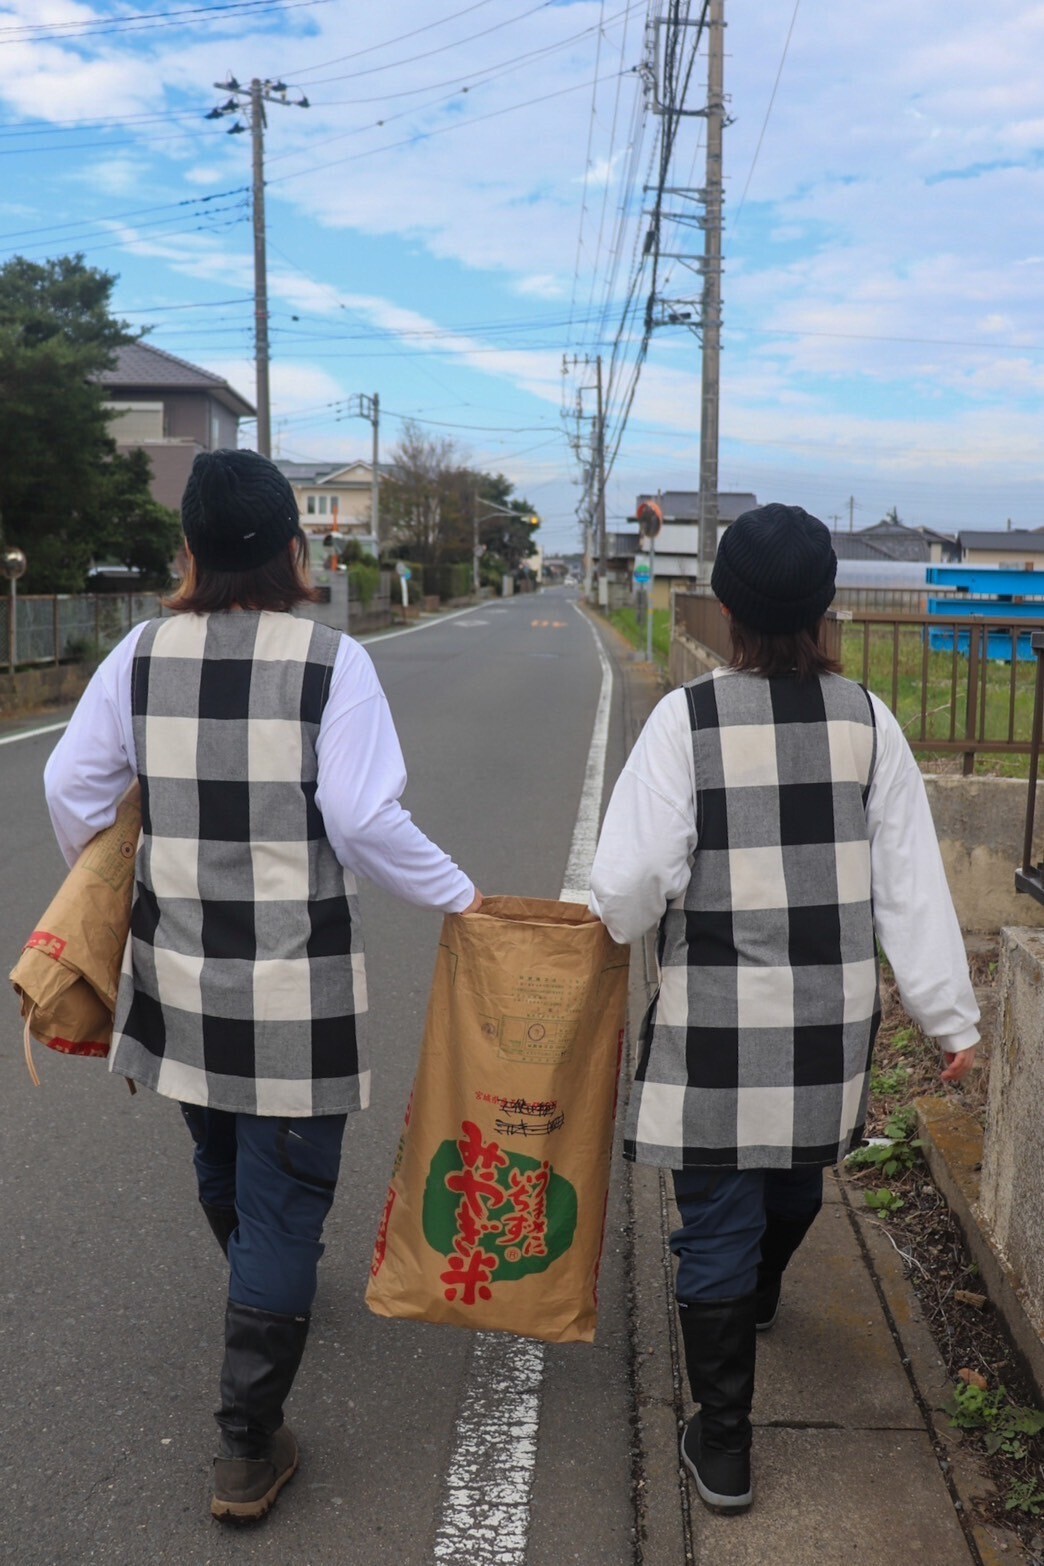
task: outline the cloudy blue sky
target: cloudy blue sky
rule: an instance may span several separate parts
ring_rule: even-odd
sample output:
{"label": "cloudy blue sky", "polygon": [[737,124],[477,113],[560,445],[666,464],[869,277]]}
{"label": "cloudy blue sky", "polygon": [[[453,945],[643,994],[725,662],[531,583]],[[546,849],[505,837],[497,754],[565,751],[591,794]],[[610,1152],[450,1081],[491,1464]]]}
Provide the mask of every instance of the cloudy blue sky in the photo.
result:
{"label": "cloudy blue sky", "polygon": [[[699,342],[685,327],[654,332],[625,430],[620,422],[638,342],[620,323],[646,225],[641,213],[660,128],[642,93],[647,22],[662,0],[351,0],[126,0],[0,0],[0,260],[21,253],[37,260],[76,250],[118,276],[114,305],[158,346],[223,374],[252,401],[250,138],[203,116],[226,98],[215,82],[279,77],[311,107],[272,107],[266,137],[274,448],[287,458],[368,455],[369,426],[338,415],[353,392],[380,392],[385,453],[408,416],[456,442],[472,462],[507,474],[543,515],[545,549],[573,548],[577,538],[576,409],[593,414],[593,373],[572,360],[617,355],[609,382],[610,520],[628,515],[638,491],[695,486],[698,464]],[[1044,90],[1044,4],[807,0],[726,0],[726,210],[720,483],[837,518],[865,526],[895,504],[904,520],[944,529],[1044,525],[1040,406],[1044,375]],[[688,121],[675,148],[674,183],[702,182],[702,120]],[[694,290],[676,262],[665,289],[676,298]]]}

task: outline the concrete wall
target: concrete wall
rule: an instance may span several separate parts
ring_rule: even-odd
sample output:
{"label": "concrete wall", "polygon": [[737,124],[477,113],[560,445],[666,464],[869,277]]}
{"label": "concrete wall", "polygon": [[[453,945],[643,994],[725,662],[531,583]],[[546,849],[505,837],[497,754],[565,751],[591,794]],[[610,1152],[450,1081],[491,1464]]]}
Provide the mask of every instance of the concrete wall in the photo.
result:
{"label": "concrete wall", "polygon": [[[966,932],[996,932],[1005,925],[1044,926],[1044,907],[1028,896],[1014,891],[1014,869],[1021,865],[1028,786],[1023,780],[999,778],[925,775],[925,782],[949,883],[962,929]],[[1035,815],[1038,843],[1044,833],[1044,785],[1039,785]]]}
{"label": "concrete wall", "polygon": [[77,701],[85,688],[91,672],[87,664],[73,663],[23,671],[14,675],[0,674],[0,716],[8,717],[31,712],[48,705],[73,703]]}
{"label": "concrete wall", "polygon": [[997,980],[1000,1000],[998,1036],[993,1041],[978,1215],[998,1252],[1010,1268],[1023,1305],[1039,1335],[1044,1328],[1044,1142],[1040,1129],[1044,1121],[1044,935],[1034,930],[1011,928],[1003,930]]}
{"label": "concrete wall", "polygon": [[670,685],[676,687],[686,683],[722,664],[724,660],[699,643],[676,631],[670,643],[668,672]]}

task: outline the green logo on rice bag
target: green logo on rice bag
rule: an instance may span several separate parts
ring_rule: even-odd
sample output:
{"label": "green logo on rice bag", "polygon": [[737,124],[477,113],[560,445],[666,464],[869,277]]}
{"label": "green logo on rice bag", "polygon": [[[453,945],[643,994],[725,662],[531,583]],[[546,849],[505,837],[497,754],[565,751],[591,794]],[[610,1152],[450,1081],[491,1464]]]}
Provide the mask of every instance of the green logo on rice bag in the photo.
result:
{"label": "green logo on rice bag", "polygon": [[549,1161],[507,1151],[494,1141],[486,1142],[474,1122],[464,1121],[459,1138],[442,1143],[432,1161],[425,1187],[422,1216],[425,1239],[449,1263],[441,1278],[446,1298],[467,1305],[491,1298],[493,1283],[508,1282],[543,1271],[570,1247],[577,1225],[577,1194],[571,1183],[553,1171]]}

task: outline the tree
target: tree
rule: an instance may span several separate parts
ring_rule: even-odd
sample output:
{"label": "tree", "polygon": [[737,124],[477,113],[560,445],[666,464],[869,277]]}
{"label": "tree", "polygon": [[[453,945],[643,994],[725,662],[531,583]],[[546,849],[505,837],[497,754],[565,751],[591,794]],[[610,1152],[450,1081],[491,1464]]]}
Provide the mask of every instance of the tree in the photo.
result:
{"label": "tree", "polygon": [[146,451],[138,448],[124,454],[116,454],[104,465],[97,515],[84,517],[85,529],[92,539],[94,560],[116,561],[140,573],[141,587],[162,588],[169,582],[170,564],[182,540],[180,514],[153,499],[150,488],[151,464]]}
{"label": "tree", "polygon": [[442,558],[448,536],[460,522],[460,492],[455,480],[458,469],[455,444],[450,438],[430,438],[412,421],[406,421],[398,444],[391,457],[391,477],[382,484],[381,497],[382,514],[400,555],[425,564],[439,564]]}
{"label": "tree", "polygon": [[[22,546],[29,560],[23,585],[28,592],[82,591],[92,559],[114,556],[161,577],[172,554],[170,513],[151,500],[148,464],[143,452],[119,459],[109,428],[106,394],[97,377],[114,362],[115,348],[134,339],[129,327],[110,313],[114,276],[89,267],[80,255],[38,263],[17,256],[0,267],[0,451],[0,523],[6,543]],[[156,555],[165,554],[162,571]]]}
{"label": "tree", "polygon": [[382,484],[382,516],[386,519],[398,554],[427,565],[471,562],[477,522],[479,543],[484,546],[483,570],[497,581],[506,571],[512,574],[532,551],[532,538],[537,524],[528,501],[512,498],[513,484],[504,474],[491,475],[469,466],[451,439],[428,437],[412,420],[407,422],[391,460],[392,477]]}
{"label": "tree", "polygon": [[882,523],[893,526],[902,526],[901,520],[898,513],[897,507],[893,506],[882,519]]}

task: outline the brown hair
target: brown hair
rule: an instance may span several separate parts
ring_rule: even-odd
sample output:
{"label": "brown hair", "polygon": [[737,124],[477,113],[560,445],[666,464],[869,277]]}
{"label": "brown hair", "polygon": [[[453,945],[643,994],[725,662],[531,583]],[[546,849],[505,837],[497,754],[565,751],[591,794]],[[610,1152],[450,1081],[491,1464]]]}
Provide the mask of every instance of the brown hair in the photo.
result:
{"label": "brown hair", "polygon": [[810,680],[827,673],[838,674],[842,673],[840,663],[826,652],[820,644],[821,618],[813,627],[787,633],[766,633],[744,625],[731,614],[728,620],[732,646],[730,667],[768,677],[792,676],[799,680]]}
{"label": "brown hair", "polygon": [[224,571],[201,567],[194,556],[187,552],[187,568],[179,588],[164,602],[164,606],[174,612],[202,614],[234,609],[288,611],[300,603],[318,601],[319,595],[309,579],[309,553],[307,536],[299,531],[292,543],[263,565],[242,571]]}

